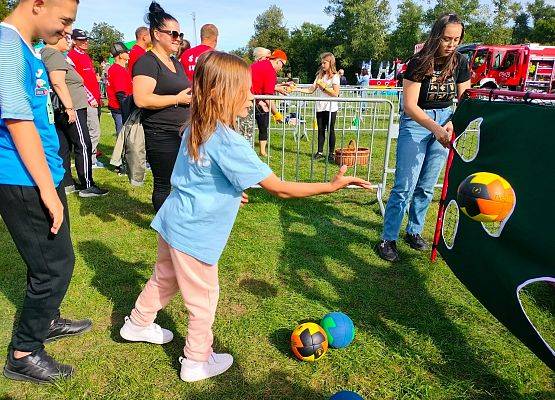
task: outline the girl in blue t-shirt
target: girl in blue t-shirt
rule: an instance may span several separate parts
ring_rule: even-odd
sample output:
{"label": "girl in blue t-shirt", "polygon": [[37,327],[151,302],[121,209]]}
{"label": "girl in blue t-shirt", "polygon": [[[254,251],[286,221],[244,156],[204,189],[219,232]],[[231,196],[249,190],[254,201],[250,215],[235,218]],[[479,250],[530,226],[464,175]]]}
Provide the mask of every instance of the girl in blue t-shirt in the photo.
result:
{"label": "girl in blue t-shirt", "polygon": [[281,198],[306,197],[335,191],[352,184],[370,189],[370,183],[358,178],[344,176],[347,167],[342,168],[330,183],[297,183],[281,181],[258,157],[248,142],[235,129],[237,117],[247,117],[254,98],[250,91],[251,79],[249,69],[245,62],[236,56],[215,51],[206,53],[200,57],[196,67],[191,108],[191,121],[184,134],[171,180],[173,190],[154,219],[152,226],[158,233],[158,256],[153,275],[137,299],[135,307],[119,332],[124,339],[162,344],[172,341],[173,333],[153,323],[158,311],[165,307],[179,289],[189,313],[188,334],[181,363],[181,379],[189,382],[201,380],[223,373],[233,364],[232,355],[214,353],[212,347],[212,326],[215,316],[219,292],[217,263],[226,244],[241,203],[248,200],[242,191],[259,183],[264,189]]}

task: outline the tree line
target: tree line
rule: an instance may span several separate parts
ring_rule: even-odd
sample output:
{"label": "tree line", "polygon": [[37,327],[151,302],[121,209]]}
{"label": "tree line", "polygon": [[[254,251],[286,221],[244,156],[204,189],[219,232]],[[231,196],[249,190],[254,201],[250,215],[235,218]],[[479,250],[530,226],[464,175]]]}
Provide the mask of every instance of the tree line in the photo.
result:
{"label": "tree line", "polygon": [[[332,23],[327,27],[307,22],[290,30],[286,26],[286,22],[283,11],[276,5],[270,7],[256,18],[254,25],[254,34],[246,46],[232,52],[252,62],[252,50],[259,46],[271,49],[282,48],[287,52],[290,60],[288,72],[306,82],[312,81],[319,65],[319,55],[325,51],[333,52],[341,68],[345,69],[347,78],[352,82],[354,73],[359,71],[362,62],[371,59],[375,61],[399,59],[406,60],[414,53],[414,45],[424,41],[436,17],[446,12],[456,12],[465,22],[465,43],[506,44],[537,43],[555,46],[555,7],[544,0],[536,0],[523,4],[514,0],[491,0],[486,3],[479,0],[404,0],[398,4],[397,11],[394,15],[387,0],[329,0],[329,4],[323,11],[332,17]],[[373,67],[377,69],[380,63],[374,62]]]}

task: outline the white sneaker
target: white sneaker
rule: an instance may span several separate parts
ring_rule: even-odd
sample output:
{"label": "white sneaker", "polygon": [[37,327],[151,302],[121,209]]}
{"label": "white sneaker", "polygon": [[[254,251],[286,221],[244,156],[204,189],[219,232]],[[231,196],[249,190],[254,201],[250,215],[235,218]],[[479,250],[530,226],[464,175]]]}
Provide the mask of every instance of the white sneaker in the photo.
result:
{"label": "white sneaker", "polygon": [[125,316],[125,323],[120,330],[120,336],[125,340],[137,342],[146,342],[156,344],[165,344],[171,342],[173,339],[173,333],[167,329],[161,328],[157,323],[153,323],[146,327],[143,327],[133,324],[129,317]]}
{"label": "white sneaker", "polygon": [[213,352],[207,362],[201,362],[190,360],[184,357],[180,357],[179,361],[182,365],[180,375],[181,379],[186,382],[194,382],[209,378],[221,374],[229,369],[233,363],[233,357],[229,354],[223,353],[219,354]]}
{"label": "white sneaker", "polygon": [[97,169],[104,168],[105,166],[102,162],[98,161],[97,160],[94,164],[93,162],[92,169]]}

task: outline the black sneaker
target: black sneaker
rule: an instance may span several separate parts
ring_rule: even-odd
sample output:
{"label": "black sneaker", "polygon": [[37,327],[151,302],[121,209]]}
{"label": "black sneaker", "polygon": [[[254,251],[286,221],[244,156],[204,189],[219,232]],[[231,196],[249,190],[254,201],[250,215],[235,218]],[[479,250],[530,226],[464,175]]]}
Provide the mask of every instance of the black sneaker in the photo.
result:
{"label": "black sneaker", "polygon": [[72,376],[74,371],[73,367],[59,363],[46,353],[45,349],[40,349],[35,351],[31,354],[20,359],[15,359],[13,349],[10,349],[4,369],[4,374],[7,378],[20,381],[30,381],[36,383],[49,383],[57,379],[64,378],[68,378]]}
{"label": "black sneaker", "polygon": [[382,240],[376,246],[376,250],[380,258],[387,261],[394,262],[399,259],[398,252],[396,246],[396,241],[392,241]]}
{"label": "black sneaker", "polygon": [[107,190],[101,189],[97,186],[92,186],[88,188],[80,191],[79,192],[79,196],[84,198],[95,197],[104,196],[108,194],[109,193]]}
{"label": "black sneaker", "polygon": [[328,158],[328,162],[331,164],[335,164],[335,159],[334,155],[329,155]]}
{"label": "black sneaker", "polygon": [[313,156],[313,160],[316,160],[324,157],[323,153],[321,152],[316,152]]}
{"label": "black sneaker", "polygon": [[59,339],[65,337],[74,336],[79,335],[86,332],[90,330],[92,326],[92,322],[88,319],[82,320],[73,320],[58,318],[53,320],[50,326],[47,338],[46,337],[45,344]]}
{"label": "black sneaker", "polygon": [[413,249],[421,251],[429,249],[429,245],[428,244],[420,235],[421,234],[409,234],[407,233],[404,239],[407,244]]}

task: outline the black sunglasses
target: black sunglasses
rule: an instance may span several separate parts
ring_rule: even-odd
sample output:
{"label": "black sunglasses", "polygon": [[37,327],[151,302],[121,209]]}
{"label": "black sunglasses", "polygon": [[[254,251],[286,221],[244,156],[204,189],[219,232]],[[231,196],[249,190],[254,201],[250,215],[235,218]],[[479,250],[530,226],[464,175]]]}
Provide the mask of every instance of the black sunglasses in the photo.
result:
{"label": "black sunglasses", "polygon": [[171,36],[173,40],[181,39],[181,41],[184,37],[184,34],[176,31],[174,30],[166,30],[156,29],[160,32],[165,33]]}

